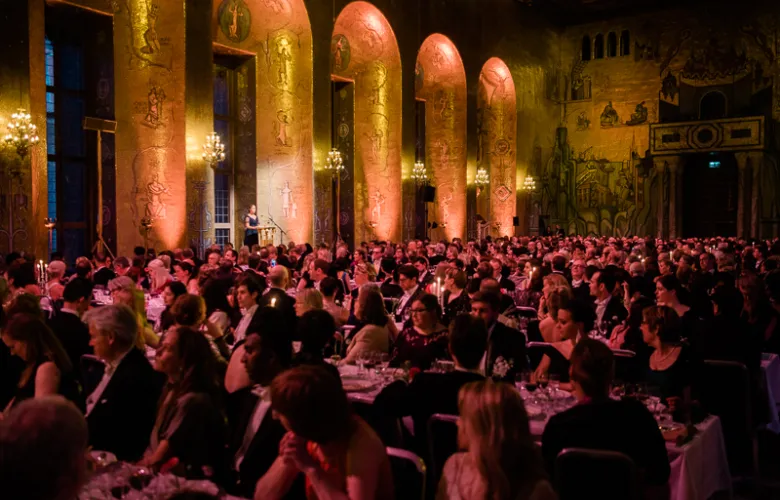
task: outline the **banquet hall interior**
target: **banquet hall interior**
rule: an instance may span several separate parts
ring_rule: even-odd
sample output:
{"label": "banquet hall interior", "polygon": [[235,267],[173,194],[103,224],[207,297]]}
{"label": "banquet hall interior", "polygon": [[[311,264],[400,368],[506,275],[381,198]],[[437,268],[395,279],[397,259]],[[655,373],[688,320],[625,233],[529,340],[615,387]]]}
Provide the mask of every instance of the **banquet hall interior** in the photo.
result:
{"label": "banquet hall interior", "polygon": [[[82,299],[82,352],[104,373],[93,380],[97,399],[124,356],[103,358],[95,338],[116,292],[140,293],[140,321],[155,332],[139,341],[155,371],[165,349],[161,327],[184,328],[165,297],[171,282],[184,281],[180,294],[204,296],[202,316],[215,313],[200,264],[211,266],[215,283],[230,251],[235,266],[225,290],[232,312],[208,343],[226,365],[225,383],[238,371],[246,383],[283,400],[310,372],[252,375],[251,339],[264,298],[283,288],[267,305],[285,304],[300,330],[305,315],[286,302],[303,303],[310,287],[319,290],[319,309],[336,308],[337,364],[348,357],[347,338],[366,324],[354,316],[363,274],[380,285],[390,335],[380,350],[394,362],[403,334],[436,307],[449,336],[441,353],[418,368],[469,372],[455,353],[460,324],[445,298],[464,293],[464,312],[479,316],[475,303],[495,310],[494,294],[510,303],[488,326],[508,317],[527,342],[535,392],[539,368],[557,351],[562,310],[576,325],[580,298],[611,328],[594,326],[615,357],[642,357],[646,342],[660,353],[667,342],[644,331],[669,318],[648,318],[648,309],[673,307],[684,327],[699,332],[730,303],[717,273],[724,272],[741,305],[750,301],[749,279],[756,278],[768,319],[762,331],[745,405],[770,417],[748,430],[751,449],[736,453],[751,467],[735,470],[730,414],[686,424],[684,437],[667,439],[669,489],[655,497],[684,500],[780,498],[780,348],[780,310],[770,276],[780,265],[780,5],[776,0],[127,0],[5,0],[0,11],[0,212],[1,298],[8,298],[0,330],[28,328],[12,303],[11,256],[34,265],[40,305],[51,331],[70,275],[88,280]],[[365,368],[383,360],[354,356],[339,375],[356,368],[350,404],[372,406],[363,415],[382,440],[415,411],[388,422],[380,414],[403,407],[390,395],[363,390]],[[434,461],[433,444],[416,447],[426,498],[509,498],[503,486],[458,497],[438,481],[450,471]],[[543,406],[545,428],[519,403],[537,447],[558,412],[558,379]],[[598,369],[598,351],[572,342],[564,347],[565,368]],[[578,498],[560,485],[545,455],[540,462],[551,489],[513,498]],[[256,476],[250,488],[225,488],[237,497],[261,497],[267,476]],[[565,276],[571,298],[550,305],[554,274]],[[495,363],[491,325],[474,366]],[[639,350],[611,343],[622,326],[638,337]],[[38,390],[39,366],[21,378],[12,390]],[[25,423],[7,416],[15,403],[0,390],[0,422]],[[0,427],[0,472],[13,460],[4,432]],[[0,362],[22,356],[4,332]],[[95,407],[84,380],[78,381],[87,418]],[[26,409],[66,420],[69,407]],[[604,313],[610,300],[625,297],[623,316]],[[507,380],[521,387],[522,367],[509,362]],[[121,282],[120,263],[142,274],[128,285]],[[631,456],[629,463],[607,464],[619,473],[638,473]],[[148,406],[151,418],[168,405],[165,394]],[[492,386],[488,389],[512,411],[513,397]],[[245,284],[247,267],[258,271],[263,285]],[[581,464],[606,463],[615,457],[587,454]],[[411,483],[395,479],[396,498],[404,498]],[[434,295],[430,307],[405,279]],[[414,422],[418,442],[434,429]],[[79,377],[89,375],[78,355],[72,364]],[[342,394],[314,376],[317,390]],[[696,435],[704,444],[694,453],[685,448]],[[111,279],[101,283],[97,273],[111,266]],[[672,287],[691,300],[674,303]],[[209,320],[186,326],[205,333]],[[301,259],[280,265],[288,250]],[[646,296],[652,299],[645,310],[633,308]],[[753,324],[755,310],[737,310]],[[53,297],[48,277],[62,284]],[[750,397],[770,394],[763,407]],[[335,300],[325,293],[335,277]],[[185,344],[181,331],[167,341]],[[0,365],[0,381],[11,369]]]}

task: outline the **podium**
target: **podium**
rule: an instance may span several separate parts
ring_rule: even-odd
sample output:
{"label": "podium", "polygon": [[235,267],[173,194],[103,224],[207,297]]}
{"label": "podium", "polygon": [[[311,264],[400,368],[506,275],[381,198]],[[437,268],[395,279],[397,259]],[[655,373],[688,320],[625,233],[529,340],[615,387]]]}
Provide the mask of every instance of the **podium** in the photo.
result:
{"label": "podium", "polygon": [[258,227],[258,234],[259,244],[262,246],[275,245],[275,236],[277,228],[275,227]]}

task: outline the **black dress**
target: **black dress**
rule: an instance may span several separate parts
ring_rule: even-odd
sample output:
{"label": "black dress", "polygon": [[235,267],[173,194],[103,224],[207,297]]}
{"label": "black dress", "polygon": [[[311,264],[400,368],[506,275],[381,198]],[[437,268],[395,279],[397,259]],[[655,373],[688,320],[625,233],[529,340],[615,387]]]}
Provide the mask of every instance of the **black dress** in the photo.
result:
{"label": "black dress", "polygon": [[[81,391],[78,383],[71,373],[61,373],[58,394],[64,397],[75,404],[81,409],[84,410],[84,403],[81,397]],[[25,400],[34,398],[37,372],[40,367],[43,363],[48,362],[48,360],[44,360],[36,364],[32,373],[26,383],[21,387],[17,387],[11,407],[15,407]]]}
{"label": "black dress", "polygon": [[428,370],[437,359],[449,359],[448,346],[448,331],[443,329],[426,336],[421,334],[413,327],[405,328],[400,334],[392,351],[390,366],[394,367],[398,367],[407,361],[411,362],[411,367],[415,367],[421,370]]}
{"label": "black dress", "polygon": [[[259,237],[257,229],[246,229],[244,241],[244,245],[251,247],[253,245],[259,244]],[[249,219],[249,223],[250,227],[255,227],[258,223],[258,217],[251,215],[247,215],[247,219]]]}
{"label": "black dress", "polygon": [[459,296],[450,302],[449,299],[451,292],[445,290],[443,300],[445,304],[443,314],[442,322],[446,327],[459,313],[469,313],[471,309],[470,299],[468,293],[464,290],[462,290]]}

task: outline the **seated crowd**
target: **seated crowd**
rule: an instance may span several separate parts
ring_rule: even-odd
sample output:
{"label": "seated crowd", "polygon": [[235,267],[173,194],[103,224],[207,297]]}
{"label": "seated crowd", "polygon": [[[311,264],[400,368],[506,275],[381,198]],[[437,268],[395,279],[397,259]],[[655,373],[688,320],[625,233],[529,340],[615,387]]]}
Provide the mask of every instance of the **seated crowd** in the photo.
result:
{"label": "seated crowd", "polygon": [[[707,411],[698,369],[705,360],[735,361],[747,367],[754,415],[767,415],[760,379],[761,353],[780,353],[780,243],[721,238],[665,241],[646,238],[514,237],[480,241],[363,243],[357,248],[301,245],[209,248],[202,262],[191,248],[159,252],[138,248],[132,258],[96,254],[69,264],[53,254],[46,280],[37,273],[36,258],[15,253],[6,256],[0,290],[0,497],[72,500],[88,478],[82,457],[87,448],[108,452],[125,461],[191,478],[209,479],[234,495],[250,498],[395,498],[400,485],[394,478],[385,446],[403,446],[429,461],[428,424],[434,414],[458,415],[457,452],[438,465],[431,498],[554,499],[556,458],[566,447],[621,451],[636,463],[646,498],[667,498],[670,468],[662,434],[651,412],[633,398],[615,399],[613,388],[628,383],[653,387],[678,423],[698,422]],[[340,366],[362,363],[372,356],[405,375],[378,395],[372,412],[350,401],[339,376]],[[556,379],[579,403],[551,417],[541,436],[532,436],[526,408],[514,381],[536,382]],[[160,297],[165,307],[155,318],[148,317],[147,298]],[[386,418],[412,422],[396,433],[387,433]],[[629,352],[631,363],[618,363]]]}

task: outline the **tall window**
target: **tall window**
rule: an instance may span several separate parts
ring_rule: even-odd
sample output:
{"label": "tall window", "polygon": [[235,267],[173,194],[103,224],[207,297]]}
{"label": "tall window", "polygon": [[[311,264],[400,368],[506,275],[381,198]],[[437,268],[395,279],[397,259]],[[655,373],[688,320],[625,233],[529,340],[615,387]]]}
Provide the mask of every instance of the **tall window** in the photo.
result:
{"label": "tall window", "polygon": [[630,55],[631,50],[630,47],[630,34],[628,30],[622,30],[620,38],[620,55],[623,56]]}
{"label": "tall window", "polygon": [[[46,135],[47,151],[47,159],[48,209],[47,216],[52,219],[57,218],[57,184],[56,180],[57,172],[56,149],[55,108],[55,97],[54,88],[55,84],[54,69],[54,48],[49,38],[47,36],[45,43],[46,85],[47,137]],[[51,246],[52,251],[57,251],[57,230],[54,229],[51,236],[52,239]]]}
{"label": "tall window", "polygon": [[604,59],[604,37],[601,33],[595,36],[594,47],[594,59]]}
{"label": "tall window", "polygon": [[615,32],[609,32],[607,39],[607,57],[617,57],[617,36]]}
{"label": "tall window", "polygon": [[234,152],[237,109],[237,76],[235,70],[219,64],[214,64],[214,130],[220,137],[225,146],[225,160],[219,164],[215,173],[214,186],[215,205],[214,222],[216,243],[222,245],[228,242],[234,242],[232,214],[233,206],[232,186],[235,156]]}
{"label": "tall window", "polygon": [[581,61],[591,61],[591,40],[590,36],[586,35],[582,39],[581,56]]}

